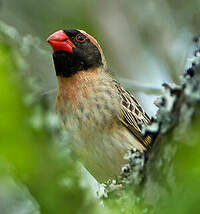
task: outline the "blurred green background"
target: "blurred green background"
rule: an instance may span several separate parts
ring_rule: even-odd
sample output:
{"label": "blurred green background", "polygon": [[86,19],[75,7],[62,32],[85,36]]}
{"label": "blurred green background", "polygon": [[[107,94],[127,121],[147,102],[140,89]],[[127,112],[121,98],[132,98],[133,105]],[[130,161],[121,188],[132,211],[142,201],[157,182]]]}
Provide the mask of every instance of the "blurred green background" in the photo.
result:
{"label": "blurred green background", "polygon": [[[157,110],[153,103],[157,95],[152,93],[146,94],[142,88],[154,88],[160,90],[162,82],[180,82],[179,77],[183,72],[188,57],[193,49],[191,38],[199,33],[200,21],[200,0],[185,1],[135,0],[78,0],[74,1],[64,0],[28,0],[0,0],[0,110],[0,214],[69,213],[144,213],[149,211],[135,204],[137,197],[131,192],[127,192],[127,201],[111,199],[106,202],[106,206],[102,207],[94,195],[94,188],[88,185],[92,178],[85,175],[76,159],[71,154],[67,147],[67,135],[60,132],[59,125],[55,113],[55,101],[57,83],[51,56],[51,49],[46,42],[46,38],[55,31],[60,29],[71,28],[83,29],[96,38],[104,50],[108,63],[110,72],[119,80],[132,87],[135,94],[150,115],[154,115]],[[181,169],[180,175],[185,176],[182,165],[177,163],[178,173]],[[194,196],[195,200],[186,197],[190,204],[195,203],[198,197]],[[188,213],[186,207],[181,213]],[[193,141],[198,142],[200,138],[196,137]],[[99,186],[93,181],[95,188]],[[195,178],[199,175],[194,173]]]}

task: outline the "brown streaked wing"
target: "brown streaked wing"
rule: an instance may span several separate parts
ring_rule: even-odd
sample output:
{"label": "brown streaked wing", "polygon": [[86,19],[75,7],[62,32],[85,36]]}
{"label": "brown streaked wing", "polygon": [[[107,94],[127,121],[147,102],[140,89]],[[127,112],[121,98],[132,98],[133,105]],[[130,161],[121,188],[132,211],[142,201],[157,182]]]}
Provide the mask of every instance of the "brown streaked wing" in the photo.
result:
{"label": "brown streaked wing", "polygon": [[141,124],[148,125],[151,123],[150,119],[138,102],[131,93],[124,89],[117,81],[113,80],[116,87],[117,87],[119,94],[121,98],[121,115],[119,115],[119,119],[136,137],[142,144],[145,148],[146,148],[150,147],[151,141],[151,137],[149,136],[144,137],[141,133]]}

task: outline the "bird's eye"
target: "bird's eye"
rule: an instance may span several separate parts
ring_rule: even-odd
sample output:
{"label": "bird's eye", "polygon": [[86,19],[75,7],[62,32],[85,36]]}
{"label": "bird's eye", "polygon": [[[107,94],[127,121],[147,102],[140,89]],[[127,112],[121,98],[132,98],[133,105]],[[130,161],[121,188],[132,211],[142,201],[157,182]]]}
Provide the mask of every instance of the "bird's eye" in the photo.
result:
{"label": "bird's eye", "polygon": [[84,35],[80,34],[78,34],[75,38],[77,42],[82,43],[86,40],[86,37]]}

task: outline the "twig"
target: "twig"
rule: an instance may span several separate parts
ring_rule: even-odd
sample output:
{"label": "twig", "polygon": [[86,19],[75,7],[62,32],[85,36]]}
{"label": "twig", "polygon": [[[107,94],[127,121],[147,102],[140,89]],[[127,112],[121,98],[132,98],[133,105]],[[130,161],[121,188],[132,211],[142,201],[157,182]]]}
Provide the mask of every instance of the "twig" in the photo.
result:
{"label": "twig", "polygon": [[160,95],[162,94],[162,90],[161,88],[157,88],[149,86],[145,86],[137,83],[135,81],[122,78],[118,78],[119,82],[126,86],[127,89],[131,91],[142,92],[143,92],[147,94]]}

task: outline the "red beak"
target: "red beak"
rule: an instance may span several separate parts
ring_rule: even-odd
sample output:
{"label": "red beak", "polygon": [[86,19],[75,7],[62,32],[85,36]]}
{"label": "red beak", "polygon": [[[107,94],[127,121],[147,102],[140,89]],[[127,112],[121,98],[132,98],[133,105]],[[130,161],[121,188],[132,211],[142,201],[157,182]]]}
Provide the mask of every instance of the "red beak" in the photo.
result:
{"label": "red beak", "polygon": [[73,49],[71,49],[77,47],[70,41],[69,37],[65,34],[63,30],[59,30],[61,31],[58,31],[54,33],[50,36],[49,36],[47,40],[50,44],[52,47],[54,51],[55,52],[61,50],[71,53],[73,52]]}

